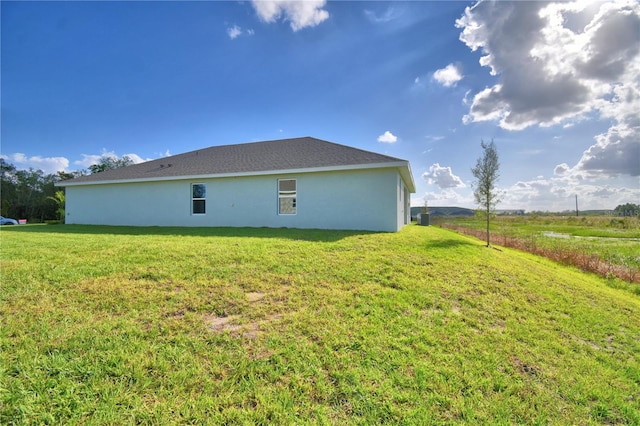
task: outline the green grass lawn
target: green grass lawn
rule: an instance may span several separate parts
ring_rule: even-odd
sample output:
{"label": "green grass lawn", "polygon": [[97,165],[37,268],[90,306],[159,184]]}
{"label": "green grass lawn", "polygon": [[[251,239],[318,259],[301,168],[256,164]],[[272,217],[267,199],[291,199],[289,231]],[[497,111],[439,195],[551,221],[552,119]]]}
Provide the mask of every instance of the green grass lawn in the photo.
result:
{"label": "green grass lawn", "polygon": [[603,279],[519,251],[486,249],[481,241],[434,227],[409,226],[395,234],[275,229],[206,229],[99,227],[65,225],[1,228],[0,355],[0,424],[420,424],[640,424],[640,297],[608,286]]}

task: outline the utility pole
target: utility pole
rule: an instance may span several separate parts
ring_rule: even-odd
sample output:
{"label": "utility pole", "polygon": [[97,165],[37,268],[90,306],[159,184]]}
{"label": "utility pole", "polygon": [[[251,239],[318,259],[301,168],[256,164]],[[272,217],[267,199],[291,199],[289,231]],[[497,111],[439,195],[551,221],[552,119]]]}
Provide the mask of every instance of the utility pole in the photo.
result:
{"label": "utility pole", "polygon": [[576,217],[580,216],[579,215],[578,204],[578,197],[576,193],[575,197],[576,209]]}

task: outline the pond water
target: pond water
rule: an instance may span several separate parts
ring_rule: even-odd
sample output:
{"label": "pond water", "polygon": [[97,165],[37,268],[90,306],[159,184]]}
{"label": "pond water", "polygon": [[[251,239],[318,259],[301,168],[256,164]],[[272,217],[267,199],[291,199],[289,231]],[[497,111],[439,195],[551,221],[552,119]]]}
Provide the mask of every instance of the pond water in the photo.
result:
{"label": "pond water", "polygon": [[563,238],[568,239],[572,237],[568,234],[560,233],[549,231],[544,231],[546,232],[542,232],[542,235],[547,237],[558,238]]}
{"label": "pond water", "polygon": [[541,234],[546,237],[567,239],[574,238],[581,239],[604,240],[608,240],[631,241],[640,241],[640,238],[633,238],[611,237],[602,237],[592,236],[588,237],[578,236],[572,236],[569,234],[561,233],[550,231],[545,231]]}

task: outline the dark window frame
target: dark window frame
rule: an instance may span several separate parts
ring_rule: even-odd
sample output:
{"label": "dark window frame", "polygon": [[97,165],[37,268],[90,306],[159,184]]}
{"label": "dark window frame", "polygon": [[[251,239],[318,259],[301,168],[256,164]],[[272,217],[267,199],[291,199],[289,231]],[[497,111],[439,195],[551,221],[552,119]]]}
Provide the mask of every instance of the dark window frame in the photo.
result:
{"label": "dark window frame", "polygon": [[[206,184],[202,183],[192,183],[190,187],[191,189],[191,215],[206,215]],[[202,187],[202,192],[196,192],[196,187]]]}

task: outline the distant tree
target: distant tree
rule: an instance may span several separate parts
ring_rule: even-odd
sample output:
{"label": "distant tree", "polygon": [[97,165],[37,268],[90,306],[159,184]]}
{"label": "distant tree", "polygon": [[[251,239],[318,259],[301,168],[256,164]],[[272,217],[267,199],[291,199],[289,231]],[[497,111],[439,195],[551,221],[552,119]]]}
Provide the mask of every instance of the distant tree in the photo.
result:
{"label": "distant tree", "polygon": [[102,172],[108,170],[129,166],[134,164],[134,162],[129,156],[124,156],[120,158],[107,156],[100,157],[99,163],[89,166],[89,170],[91,174]]}
{"label": "distant tree", "polygon": [[83,169],[81,170],[76,170],[71,172],[59,171],[56,174],[56,181],[62,181],[71,179],[89,174],[88,170]]}
{"label": "distant tree", "polygon": [[614,210],[615,214],[619,216],[640,216],[640,205],[635,204],[631,203],[627,203],[622,205],[618,205]]}
{"label": "distant tree", "polygon": [[55,219],[57,215],[56,205],[52,200],[56,193],[55,182],[60,180],[60,173],[54,174],[46,174],[41,170],[30,169],[26,170],[19,170],[13,165],[0,158],[0,208],[2,216],[39,222],[50,219]]}
{"label": "distant tree", "polygon": [[499,161],[497,149],[492,138],[491,143],[486,143],[481,140],[481,146],[483,150],[482,156],[477,159],[476,166],[471,170],[476,180],[473,185],[474,191],[474,196],[477,203],[482,210],[486,217],[486,239],[487,247],[490,247],[490,221],[491,213],[495,210],[495,206],[499,203],[501,194],[494,186],[499,178]]}
{"label": "distant tree", "polygon": [[25,218],[38,221],[55,218],[55,206],[46,198],[55,194],[55,175],[51,174],[46,174],[41,170],[27,169],[29,170],[11,170],[11,167],[5,167],[2,179],[2,214],[14,218]]}
{"label": "distant tree", "polygon": [[13,206],[16,195],[16,167],[13,165],[0,158],[0,211],[2,216],[11,216],[10,213],[11,207]]}

